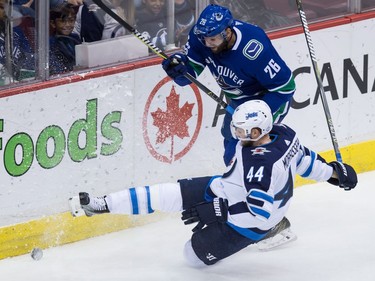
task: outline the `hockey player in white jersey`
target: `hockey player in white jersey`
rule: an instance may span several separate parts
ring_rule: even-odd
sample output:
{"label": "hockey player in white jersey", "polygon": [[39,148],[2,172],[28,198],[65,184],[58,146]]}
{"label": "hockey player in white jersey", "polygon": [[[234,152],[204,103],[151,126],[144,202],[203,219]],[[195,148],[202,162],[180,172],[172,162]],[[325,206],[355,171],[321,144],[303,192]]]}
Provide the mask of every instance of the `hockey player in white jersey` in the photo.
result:
{"label": "hockey player in white jersey", "polygon": [[296,174],[318,181],[327,181],[346,190],[354,188],[357,183],[357,174],[350,165],[334,161],[327,164],[321,156],[301,144],[295,132],[284,124],[273,124],[271,111],[267,104],[260,100],[253,100],[244,103],[235,109],[231,125],[233,136],[239,139],[236,149],[234,162],[226,173],[220,176],[212,176],[184,179],[180,180],[176,183],[166,183],[128,188],[102,197],[95,197],[83,192],[71,200],[72,212],[75,216],[80,207],[87,216],[104,213],[139,215],[152,213],[156,210],[167,212],[182,212],[182,219],[185,224],[198,223],[193,229],[192,238],[185,244],[184,255],[189,263],[196,266],[211,265],[237,252],[251,244],[258,243],[270,239],[279,233],[283,233],[286,240],[294,238],[290,230],[290,223],[285,217],[293,195],[294,182]]}

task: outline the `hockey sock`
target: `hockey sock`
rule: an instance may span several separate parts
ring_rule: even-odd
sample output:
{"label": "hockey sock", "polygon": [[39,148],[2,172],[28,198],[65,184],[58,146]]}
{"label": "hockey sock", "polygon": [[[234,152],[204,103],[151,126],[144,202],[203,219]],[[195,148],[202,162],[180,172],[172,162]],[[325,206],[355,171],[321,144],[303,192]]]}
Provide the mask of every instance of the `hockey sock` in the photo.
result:
{"label": "hockey sock", "polygon": [[106,199],[110,213],[139,215],[137,214],[148,214],[153,213],[156,209],[165,212],[176,212],[182,210],[182,200],[179,183],[169,183],[167,184],[159,184],[148,186],[134,187],[107,195]]}

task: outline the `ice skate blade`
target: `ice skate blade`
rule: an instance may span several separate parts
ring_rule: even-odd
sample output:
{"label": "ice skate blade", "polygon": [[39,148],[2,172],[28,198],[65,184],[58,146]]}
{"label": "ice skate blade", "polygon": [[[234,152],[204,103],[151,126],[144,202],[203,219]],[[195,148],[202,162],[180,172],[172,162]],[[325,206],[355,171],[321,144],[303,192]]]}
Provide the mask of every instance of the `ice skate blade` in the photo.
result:
{"label": "ice skate blade", "polygon": [[287,228],[279,233],[273,237],[264,240],[257,243],[258,249],[260,251],[267,251],[272,250],[278,247],[283,246],[292,242],[296,240],[297,239],[297,235],[292,232],[290,228]]}
{"label": "ice skate blade", "polygon": [[74,196],[70,198],[69,199],[70,211],[72,216],[75,217],[77,217],[85,215],[85,213],[81,206],[80,201],[80,200],[79,196]]}

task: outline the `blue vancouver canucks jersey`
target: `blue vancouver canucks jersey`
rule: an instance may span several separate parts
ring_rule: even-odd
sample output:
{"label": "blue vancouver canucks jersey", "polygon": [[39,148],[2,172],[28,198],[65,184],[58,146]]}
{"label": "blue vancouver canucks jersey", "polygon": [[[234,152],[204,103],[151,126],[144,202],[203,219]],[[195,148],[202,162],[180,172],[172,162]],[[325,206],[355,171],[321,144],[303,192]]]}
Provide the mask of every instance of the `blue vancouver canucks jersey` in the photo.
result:
{"label": "blue vancouver canucks jersey", "polygon": [[[215,54],[207,47],[202,44],[194,33],[194,27],[190,32],[189,39],[184,48],[184,50],[189,59],[189,73],[195,76],[199,75],[203,70],[207,66],[221,88],[229,98],[236,99],[253,97],[259,99],[265,99],[270,106],[273,112],[278,108],[280,104],[290,100],[295,90],[295,85],[293,75],[290,69],[280,56],[263,30],[257,26],[239,21],[235,21],[233,28],[236,38],[234,45],[231,49]],[[186,78],[182,78],[180,85],[189,83]],[[266,98],[266,94],[272,94],[273,98]],[[274,98],[277,94],[279,98]]]}

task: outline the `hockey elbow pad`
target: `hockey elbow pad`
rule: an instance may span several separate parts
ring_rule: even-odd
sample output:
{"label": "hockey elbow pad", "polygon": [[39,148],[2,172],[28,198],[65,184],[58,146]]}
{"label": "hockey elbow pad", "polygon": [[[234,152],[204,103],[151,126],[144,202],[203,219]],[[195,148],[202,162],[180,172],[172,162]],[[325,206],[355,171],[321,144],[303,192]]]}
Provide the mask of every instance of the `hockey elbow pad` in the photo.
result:
{"label": "hockey elbow pad", "polygon": [[327,164],[329,165],[333,168],[337,175],[337,178],[335,178],[331,177],[327,182],[345,189],[346,190],[350,190],[354,188],[357,184],[358,181],[356,172],[355,171],[350,165],[336,161],[334,161]]}

